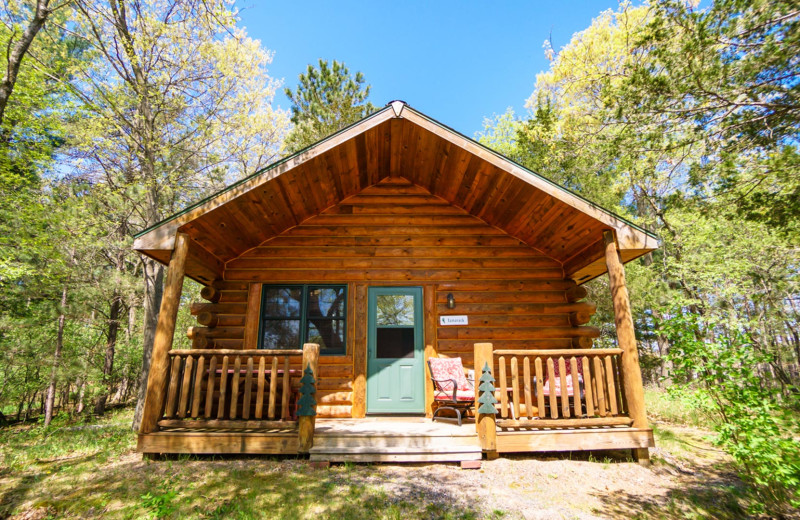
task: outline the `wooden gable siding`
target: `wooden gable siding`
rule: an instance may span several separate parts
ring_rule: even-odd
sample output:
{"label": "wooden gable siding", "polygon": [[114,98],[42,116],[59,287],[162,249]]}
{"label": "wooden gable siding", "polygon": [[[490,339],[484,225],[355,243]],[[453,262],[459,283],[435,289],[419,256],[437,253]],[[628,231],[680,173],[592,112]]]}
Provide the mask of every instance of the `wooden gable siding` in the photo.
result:
{"label": "wooden gable siding", "polygon": [[[320,416],[362,416],[365,399],[367,287],[371,285],[411,285],[424,287],[425,321],[425,341],[440,356],[461,356],[468,367],[472,365],[474,342],[491,341],[498,348],[570,348],[578,338],[591,338],[600,335],[596,328],[572,325],[576,314],[591,315],[596,308],[589,303],[571,302],[567,295],[576,283],[564,279],[562,264],[404,178],[389,177],[226,263],[223,280],[214,283],[222,292],[218,304],[195,304],[191,312],[214,311],[218,316],[217,327],[201,332],[215,348],[256,348],[256,344],[245,345],[244,337],[257,338],[259,294],[262,283],[348,283],[348,354],[320,357],[319,410]],[[438,326],[440,315],[468,315],[469,326]],[[448,292],[455,296],[455,310],[446,307]]]}
{"label": "wooden gable siding", "polygon": [[444,140],[440,136],[405,119],[395,118],[383,123],[244,194],[230,204],[219,206],[180,228],[218,258],[225,260],[237,257],[248,249],[285,231],[382,179],[404,176],[430,194],[441,197],[441,203],[452,204],[507,232],[562,262],[574,258],[579,265],[587,236],[599,236],[608,226],[518,178],[505,172],[474,153]]}
{"label": "wooden gable siding", "polygon": [[[461,209],[560,262],[567,277],[582,283],[604,272],[602,232],[614,229],[622,261],[630,261],[657,247],[657,240],[613,215],[428,119],[407,107],[401,117],[391,117],[391,110],[385,110],[342,133],[251,177],[169,219],[138,237],[135,242],[136,249],[164,263],[168,262],[176,231],[186,233],[192,238],[193,249],[186,267],[187,275],[205,284],[222,275],[221,266],[266,241],[281,235],[313,217],[329,211],[344,200],[385,179],[404,177],[445,203]],[[409,219],[409,226],[417,225],[417,221]]]}

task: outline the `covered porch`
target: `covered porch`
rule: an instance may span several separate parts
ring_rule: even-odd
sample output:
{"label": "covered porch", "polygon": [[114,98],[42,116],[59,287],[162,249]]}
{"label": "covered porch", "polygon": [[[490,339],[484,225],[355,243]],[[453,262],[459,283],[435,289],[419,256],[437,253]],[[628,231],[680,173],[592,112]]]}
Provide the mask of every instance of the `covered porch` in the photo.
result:
{"label": "covered porch", "polygon": [[[623,369],[624,349],[494,350],[490,343],[474,344],[474,360],[495,380],[491,387],[477,391],[477,402],[488,392],[498,401],[493,413],[473,413],[460,425],[446,417],[435,420],[422,416],[372,416],[356,419],[315,419],[316,402],[306,400],[315,393],[316,380],[308,377],[318,366],[319,345],[307,344],[301,351],[221,351],[205,350],[171,351],[163,410],[157,421],[157,431],[140,434],[138,449],[143,453],[246,454],[310,455],[311,460],[337,462],[459,462],[493,458],[505,453],[632,449],[640,462],[647,462],[647,448],[654,446],[652,429],[636,425],[630,405],[632,397]],[[291,356],[301,356],[304,378],[288,369]],[[568,388],[567,378],[573,378],[572,393],[545,392],[545,388]]]}

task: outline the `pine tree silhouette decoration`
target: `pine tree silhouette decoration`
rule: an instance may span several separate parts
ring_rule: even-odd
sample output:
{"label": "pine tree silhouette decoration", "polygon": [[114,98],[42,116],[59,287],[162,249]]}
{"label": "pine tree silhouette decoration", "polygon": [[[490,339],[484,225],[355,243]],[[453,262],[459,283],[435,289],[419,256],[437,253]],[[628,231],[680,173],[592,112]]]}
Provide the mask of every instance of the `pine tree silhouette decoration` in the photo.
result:
{"label": "pine tree silhouette decoration", "polygon": [[297,416],[315,416],[316,412],[315,407],[317,403],[313,395],[317,391],[314,385],[315,381],[312,369],[308,366],[304,369],[304,374],[300,381],[301,384],[300,391],[301,396],[298,402],[298,407]]}
{"label": "pine tree silhouette decoration", "polygon": [[498,402],[494,395],[495,389],[493,383],[495,380],[492,376],[487,362],[482,370],[482,374],[479,380],[480,382],[479,390],[481,393],[478,401],[480,405],[478,409],[478,414],[491,415],[496,415],[496,409],[494,405]]}

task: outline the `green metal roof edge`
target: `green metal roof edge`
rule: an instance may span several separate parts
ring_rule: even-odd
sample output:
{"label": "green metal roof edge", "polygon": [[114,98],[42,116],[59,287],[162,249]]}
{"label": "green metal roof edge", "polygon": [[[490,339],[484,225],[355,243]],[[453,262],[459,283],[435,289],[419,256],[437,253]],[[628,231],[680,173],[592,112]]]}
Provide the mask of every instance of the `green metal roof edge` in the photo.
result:
{"label": "green metal roof edge", "polygon": [[[215,198],[254,178],[287,162],[311,149],[388,110],[394,110],[389,103],[384,108],[375,112],[321,140],[310,145],[297,152],[261,169],[215,193],[210,195],[134,235],[134,238],[138,238],[151,231],[181,216]],[[556,188],[577,198],[651,237],[660,242],[658,235],[645,229],[621,216],[587,199],[581,195],[535,172],[473,139],[404,103],[403,110],[408,109],[424,119],[475,144],[495,156],[516,166],[525,172],[540,179]]]}
{"label": "green metal roof edge", "polygon": [[159,227],[181,216],[215,198],[262,174],[278,167],[294,158],[319,145],[378,115],[388,110],[392,110],[391,106],[387,105],[386,107],[371,114],[312,144],[257,171],[235,182],[221,190],[202,199],[188,206],[182,210],[164,219],[133,235],[134,238],[138,238]]}
{"label": "green metal roof edge", "polygon": [[486,146],[479,142],[407,105],[403,109],[409,109],[419,116],[438,126],[459,136],[477,145],[493,155],[518,167],[527,173],[542,180],[564,192],[569,194],[606,213],[657,240],[660,242],[658,235],[645,229],[623,217],[605,208],[575,192],[531,170],[526,167]]}

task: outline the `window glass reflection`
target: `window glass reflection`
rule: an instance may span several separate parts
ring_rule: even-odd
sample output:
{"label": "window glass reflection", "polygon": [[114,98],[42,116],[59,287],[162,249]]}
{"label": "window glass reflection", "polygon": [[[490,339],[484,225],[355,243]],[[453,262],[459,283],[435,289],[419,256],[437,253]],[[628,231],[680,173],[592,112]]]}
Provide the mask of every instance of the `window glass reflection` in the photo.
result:
{"label": "window glass reflection", "polygon": [[414,295],[378,295],[376,303],[376,323],[378,327],[383,326],[414,326]]}

